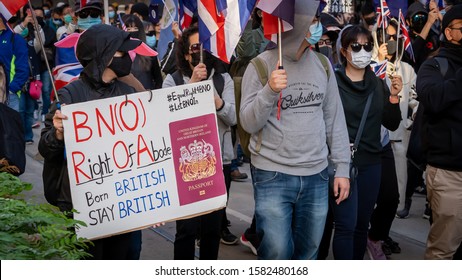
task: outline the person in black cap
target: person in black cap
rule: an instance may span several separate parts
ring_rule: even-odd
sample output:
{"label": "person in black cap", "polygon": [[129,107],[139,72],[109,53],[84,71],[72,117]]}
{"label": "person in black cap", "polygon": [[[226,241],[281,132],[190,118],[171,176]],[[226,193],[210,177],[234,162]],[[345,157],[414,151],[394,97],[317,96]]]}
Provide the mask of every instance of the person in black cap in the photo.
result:
{"label": "person in black cap", "polygon": [[135,4],[131,7],[130,14],[136,15],[137,16],[143,21],[149,21],[149,7],[144,3],[140,2]]}
{"label": "person in black cap", "polygon": [[417,80],[417,90],[420,101],[420,106],[424,107],[422,122],[422,140],[427,162],[426,172],[427,196],[432,212],[432,224],[428,235],[425,259],[452,259],[462,240],[462,222],[460,210],[462,205],[462,151],[459,146],[462,141],[462,96],[461,92],[462,84],[462,5],[455,5],[444,15],[442,23],[442,31],[444,36],[441,48],[438,55],[422,64]]}
{"label": "person in black cap", "polygon": [[[76,47],[76,54],[79,61],[84,67],[79,79],[60,89],[57,94],[62,105],[118,96],[135,92],[135,89],[120,81],[116,78],[127,76],[130,72],[132,62],[127,52],[136,48],[142,43],[138,40],[131,40],[129,34],[115,27],[100,24],[91,27],[81,35]],[[58,207],[62,211],[70,211],[73,207],[70,190],[70,185],[65,154],[63,119],[67,118],[57,108],[57,103],[55,102],[46,116],[45,125],[41,133],[41,138],[39,144],[39,152],[44,158],[44,164],[43,175],[45,196],[48,202]],[[88,250],[94,259],[126,259],[130,244],[131,232],[93,241],[94,245]]]}
{"label": "person in black cap", "polygon": [[103,9],[102,0],[87,0],[86,5],[82,6],[81,3],[82,1],[77,0],[75,3],[75,14],[77,17],[77,26],[80,31],[86,30],[87,29],[94,25],[102,23]]}

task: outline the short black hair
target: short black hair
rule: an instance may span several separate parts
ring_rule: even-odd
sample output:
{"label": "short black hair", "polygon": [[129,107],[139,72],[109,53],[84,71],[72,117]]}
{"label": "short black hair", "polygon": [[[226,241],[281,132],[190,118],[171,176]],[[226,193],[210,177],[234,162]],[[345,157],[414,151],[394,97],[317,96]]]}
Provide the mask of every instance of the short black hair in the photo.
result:
{"label": "short black hair", "polygon": [[371,2],[365,2],[365,3],[361,8],[361,14],[364,16],[369,14],[377,12],[376,11],[376,10],[374,6]]}

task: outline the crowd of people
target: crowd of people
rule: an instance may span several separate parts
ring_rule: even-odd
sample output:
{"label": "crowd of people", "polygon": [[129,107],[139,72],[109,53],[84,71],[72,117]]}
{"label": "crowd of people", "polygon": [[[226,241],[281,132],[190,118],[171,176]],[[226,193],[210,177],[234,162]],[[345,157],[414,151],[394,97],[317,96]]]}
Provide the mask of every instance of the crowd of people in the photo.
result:
{"label": "crowd of people", "polygon": [[[316,1],[295,1],[294,28],[282,35],[283,50],[263,36],[262,11],[256,8],[242,35],[231,63],[226,64],[208,52],[201,53],[197,16],[190,26],[181,31],[177,22],[170,26],[174,37],[164,57],[137,55],[133,58],[127,53],[143,43],[155,51],[160,41],[160,23],[153,20],[145,3],[111,6],[105,16],[101,0],[74,1],[75,5],[47,0],[41,6],[31,7],[27,5],[8,21],[2,15],[0,21],[0,57],[6,85],[2,100],[22,116],[25,144],[39,141],[39,152],[44,158],[43,180],[47,200],[65,212],[73,209],[64,149],[63,115],[54,96],[58,96],[61,104],[83,102],[153,89],[165,88],[209,79],[213,81],[224,176],[228,198],[232,181],[248,180],[248,175],[239,171],[239,164],[250,162],[255,204],[253,222],[240,238],[230,232],[225,208],[197,217],[177,221],[173,259],[194,259],[195,246],[200,247],[200,259],[218,259],[219,244],[232,245],[240,241],[261,259],[327,259],[331,244],[334,259],[363,259],[366,252],[371,259],[386,259],[388,255],[401,252],[400,245],[389,236],[394,218],[404,219],[409,216],[413,192],[418,191],[427,195],[427,205],[423,215],[431,225],[424,259],[460,259],[462,238],[462,153],[460,147],[462,132],[460,113],[462,99],[462,0],[446,0],[444,9],[439,7],[437,1],[411,1],[403,18],[389,16],[386,26],[378,22],[377,5],[374,1],[359,1],[355,10],[332,14]],[[95,259],[140,259],[141,230],[96,240],[89,250]],[[63,64],[72,65],[75,77],[70,83],[51,83],[59,79],[59,71],[49,72]],[[62,49],[58,43],[74,33],[82,33],[75,47]],[[251,136],[248,146],[242,147],[239,132],[241,128]],[[33,139],[35,127],[42,127],[41,139]],[[404,40],[402,26],[407,27],[410,44]],[[374,70],[373,65],[383,66],[383,74]],[[109,25],[103,24],[105,18],[109,18]]]}

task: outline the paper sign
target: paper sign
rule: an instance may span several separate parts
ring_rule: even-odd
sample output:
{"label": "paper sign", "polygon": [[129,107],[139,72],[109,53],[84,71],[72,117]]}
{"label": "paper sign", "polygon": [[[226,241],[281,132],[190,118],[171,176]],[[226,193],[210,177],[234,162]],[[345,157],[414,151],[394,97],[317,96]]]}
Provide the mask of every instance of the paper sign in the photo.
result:
{"label": "paper sign", "polygon": [[208,81],[175,87],[80,103],[63,106],[62,111],[68,118],[64,123],[66,152],[73,206],[79,212],[73,217],[84,222],[88,225],[77,230],[78,236],[95,239],[141,228],[157,223],[195,215],[224,207],[226,203],[226,191],[223,174],[212,82]]}

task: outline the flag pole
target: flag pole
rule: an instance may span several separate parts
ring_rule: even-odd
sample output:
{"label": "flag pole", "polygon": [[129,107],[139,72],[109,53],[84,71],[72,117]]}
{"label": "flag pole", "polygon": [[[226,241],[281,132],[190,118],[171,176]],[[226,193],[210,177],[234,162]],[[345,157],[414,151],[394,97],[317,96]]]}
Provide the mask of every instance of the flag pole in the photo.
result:
{"label": "flag pole", "polygon": [[382,42],[385,43],[385,25],[386,27],[385,20],[386,20],[384,16],[382,15],[384,15],[383,8],[383,2],[382,0],[380,1],[381,9],[381,15],[380,15],[382,19],[382,34],[383,38]]}
{"label": "flag pole", "polygon": [[108,5],[108,0],[104,0],[104,13],[105,17],[104,15],[105,24],[109,25],[109,18],[108,11],[109,13],[108,9],[109,3]]}
{"label": "flag pole", "polygon": [[400,60],[399,52],[399,40],[400,36],[401,18],[401,9],[399,9],[398,26],[396,32],[396,58],[394,64],[395,68],[394,66],[395,72],[396,70],[398,60]]}
{"label": "flag pole", "polygon": [[[42,54],[50,77],[51,84],[53,88],[57,102],[58,109],[60,109],[60,102],[55,85],[54,80],[48,60],[46,54],[43,41],[40,35],[39,26],[35,12],[32,5],[31,0],[28,0],[29,5],[29,9],[30,9],[34,24],[34,28],[37,33],[37,37],[40,45]],[[46,33],[42,30],[43,34],[45,34]]]}
{"label": "flag pole", "polygon": [[282,38],[281,40],[282,27],[281,20],[278,16],[278,46],[279,64],[279,69],[281,69],[283,68],[282,51]]}

